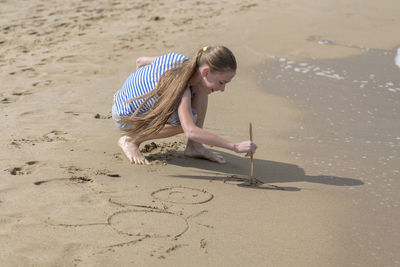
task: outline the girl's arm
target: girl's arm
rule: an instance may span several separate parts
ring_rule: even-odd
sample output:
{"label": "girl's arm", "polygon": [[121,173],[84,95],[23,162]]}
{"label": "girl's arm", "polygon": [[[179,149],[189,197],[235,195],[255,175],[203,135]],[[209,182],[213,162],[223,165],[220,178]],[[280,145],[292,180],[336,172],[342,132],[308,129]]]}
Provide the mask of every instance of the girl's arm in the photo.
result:
{"label": "girl's arm", "polygon": [[186,136],[189,139],[202,144],[206,144],[211,146],[215,146],[231,150],[238,153],[247,153],[246,156],[248,156],[255,153],[257,147],[254,143],[250,141],[246,141],[238,143],[234,143],[214,134],[203,129],[198,127],[194,122],[193,117],[191,110],[191,95],[189,87],[185,92],[179,105],[178,109],[178,113],[181,123],[181,125]]}

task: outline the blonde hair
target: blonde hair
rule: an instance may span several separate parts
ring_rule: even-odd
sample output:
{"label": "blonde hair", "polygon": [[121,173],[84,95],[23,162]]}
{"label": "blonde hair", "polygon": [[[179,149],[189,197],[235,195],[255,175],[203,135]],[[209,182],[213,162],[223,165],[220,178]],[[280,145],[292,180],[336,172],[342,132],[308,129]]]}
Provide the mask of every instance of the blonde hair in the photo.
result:
{"label": "blonde hair", "polygon": [[[188,85],[188,81],[200,66],[206,65],[210,67],[210,72],[236,71],[237,66],[235,57],[229,49],[223,46],[218,46],[212,47],[208,46],[198,50],[194,57],[163,73],[154,89],[148,93],[139,97],[127,101],[132,102],[138,99],[145,99],[132,115],[123,118],[123,121],[132,125],[129,129],[125,130],[126,133],[137,136],[138,138],[160,132],[169,118],[177,109],[183,95]],[[140,116],[136,116],[143,106],[152,99],[156,99],[155,103],[150,109]]]}

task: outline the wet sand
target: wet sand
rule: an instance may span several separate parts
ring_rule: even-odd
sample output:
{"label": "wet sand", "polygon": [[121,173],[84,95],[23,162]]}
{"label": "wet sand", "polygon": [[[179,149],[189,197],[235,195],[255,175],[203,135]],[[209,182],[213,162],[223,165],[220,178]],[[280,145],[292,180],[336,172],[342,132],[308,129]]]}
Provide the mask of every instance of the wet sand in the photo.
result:
{"label": "wet sand", "polygon": [[[7,266],[33,265],[38,266],[71,265],[79,266],[138,265],[169,266],[245,266],[400,266],[397,223],[399,219],[399,137],[400,68],[394,64],[400,41],[398,36],[400,4],[396,1],[311,1],[231,1],[227,2],[161,1],[120,2],[116,1],[14,2],[3,0],[0,4],[0,71],[1,79],[0,104],[2,123],[0,162],[0,260]],[[172,51],[190,56],[199,47],[217,43],[233,49],[239,63],[238,74],[224,93],[211,95],[205,128],[226,138],[238,141],[248,139],[248,122],[253,122],[254,139],[259,146],[255,159],[255,177],[266,183],[256,188],[241,186],[249,173],[250,160],[233,153],[213,148],[226,158],[227,163],[222,165],[183,157],[186,139],[183,135],[148,144],[144,152],[154,164],[150,166],[135,166],[128,163],[116,144],[119,134],[111,119],[112,97],[135,67],[135,58],[144,55],[159,55]],[[267,184],[279,186],[285,190],[277,190]]]}
{"label": "wet sand", "polygon": [[[293,160],[311,173],[329,173],[330,175],[351,177],[360,181],[362,186],[348,186],[336,193],[347,200],[354,217],[346,227],[350,229],[349,238],[349,248],[355,253],[369,252],[378,259],[395,259],[398,248],[399,233],[395,229],[400,216],[399,209],[400,199],[397,193],[399,186],[399,165],[400,125],[395,121],[399,118],[400,90],[400,69],[393,63],[397,50],[388,50],[361,48],[363,54],[340,59],[310,60],[298,61],[282,58],[276,58],[269,60],[260,67],[260,82],[270,92],[286,98],[302,111],[303,117],[299,118],[300,124],[297,131],[284,136],[290,143],[302,143],[290,152]],[[337,45],[329,41],[321,45]]]}

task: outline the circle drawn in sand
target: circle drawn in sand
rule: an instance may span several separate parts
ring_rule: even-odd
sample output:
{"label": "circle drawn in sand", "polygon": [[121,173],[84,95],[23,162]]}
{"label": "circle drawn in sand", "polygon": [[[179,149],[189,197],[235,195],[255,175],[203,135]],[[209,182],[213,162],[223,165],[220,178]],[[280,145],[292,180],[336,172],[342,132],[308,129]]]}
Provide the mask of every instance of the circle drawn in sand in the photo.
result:
{"label": "circle drawn in sand", "polygon": [[150,194],[154,197],[159,200],[172,203],[183,204],[200,204],[205,203],[213,199],[213,195],[207,191],[194,188],[184,187],[169,187],[160,189]]}
{"label": "circle drawn in sand", "polygon": [[155,210],[123,210],[125,211],[120,211],[113,214],[108,218],[108,222],[111,227],[119,233],[130,236],[160,237],[171,237],[176,238],[182,235],[188,230],[189,226],[186,219],[181,216],[175,214],[167,211]]}

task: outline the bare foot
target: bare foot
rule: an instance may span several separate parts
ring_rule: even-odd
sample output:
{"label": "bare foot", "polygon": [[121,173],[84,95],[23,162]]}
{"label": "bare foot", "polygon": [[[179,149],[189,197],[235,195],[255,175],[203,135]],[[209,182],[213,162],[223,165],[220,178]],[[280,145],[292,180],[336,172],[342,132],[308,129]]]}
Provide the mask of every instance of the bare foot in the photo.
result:
{"label": "bare foot", "polygon": [[118,145],[120,146],[124,153],[131,163],[138,164],[143,164],[150,165],[150,164],[140,151],[139,147],[136,143],[135,145],[134,139],[128,136],[122,136],[118,141]]}
{"label": "bare foot", "polygon": [[193,145],[193,143],[189,144],[189,142],[184,152],[184,155],[188,157],[199,158],[207,159],[208,160],[219,163],[224,163],[226,162],[223,157],[211,151],[200,144]]}

